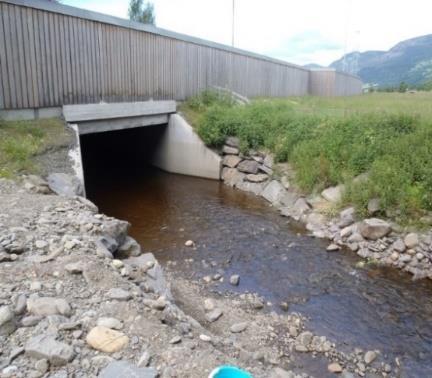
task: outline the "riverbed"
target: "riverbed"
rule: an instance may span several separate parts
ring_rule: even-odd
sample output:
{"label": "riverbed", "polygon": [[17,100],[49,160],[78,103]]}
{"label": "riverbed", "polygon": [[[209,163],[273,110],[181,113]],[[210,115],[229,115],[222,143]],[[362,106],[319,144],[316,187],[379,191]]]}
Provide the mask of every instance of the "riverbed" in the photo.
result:
{"label": "riverbed", "polygon": [[[197,279],[210,275],[220,274],[226,279],[216,288],[223,291],[256,292],[272,304],[271,309],[280,312],[279,303],[286,302],[290,311],[298,312],[309,318],[308,327],[318,334],[323,335],[336,343],[341,350],[351,351],[357,347],[367,350],[379,349],[386,360],[394,362],[394,358],[399,358],[405,377],[432,377],[432,284],[426,280],[413,282],[410,275],[392,269],[360,264],[361,260],[350,251],[326,252],[326,242],[308,236],[301,227],[280,216],[265,200],[230,188],[220,182],[170,174],[149,168],[145,175],[121,177],[99,177],[99,181],[87,182],[88,195],[104,213],[129,221],[132,225],[130,233],[141,245],[144,251],[153,253],[162,264],[175,263],[175,273],[184,278]],[[240,285],[234,288],[228,281],[232,274],[240,274]],[[195,241],[196,249],[188,248],[183,244],[189,239]],[[186,261],[193,258],[193,264]]]}

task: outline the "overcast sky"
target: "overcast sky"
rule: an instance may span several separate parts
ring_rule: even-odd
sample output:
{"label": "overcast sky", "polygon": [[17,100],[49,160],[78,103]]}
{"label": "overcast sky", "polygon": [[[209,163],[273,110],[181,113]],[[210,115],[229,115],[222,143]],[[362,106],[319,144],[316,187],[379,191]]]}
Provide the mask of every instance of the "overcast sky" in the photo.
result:
{"label": "overcast sky", "polygon": [[[235,46],[298,64],[315,63],[326,65],[339,58],[346,52],[372,50],[387,50],[399,41],[421,35],[432,34],[432,0],[235,0]],[[226,44],[231,44],[232,0],[154,0],[157,26],[174,31]],[[127,19],[128,0],[62,0],[64,4],[80,7]]]}

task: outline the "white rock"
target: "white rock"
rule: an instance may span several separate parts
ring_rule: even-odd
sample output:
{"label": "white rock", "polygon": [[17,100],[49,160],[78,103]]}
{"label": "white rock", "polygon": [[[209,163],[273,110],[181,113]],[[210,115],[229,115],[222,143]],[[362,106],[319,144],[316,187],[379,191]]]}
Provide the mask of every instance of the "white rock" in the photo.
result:
{"label": "white rock", "polygon": [[340,246],[334,243],[330,244],[326,249],[327,251],[332,252],[340,250],[341,248]]}
{"label": "white rock", "polygon": [[188,240],[185,242],[185,246],[188,247],[193,247],[195,244],[192,240]]}
{"label": "white rock", "polygon": [[209,298],[208,298],[204,300],[204,307],[205,311],[211,311],[215,308],[215,304],[213,300]]}
{"label": "white rock", "polygon": [[410,249],[415,248],[419,243],[419,238],[417,233],[410,233],[406,235],[404,239],[404,242],[407,248]]}
{"label": "white rock", "polygon": [[115,260],[112,260],[111,264],[114,268],[119,269],[123,268],[124,264],[123,261],[117,259],[113,259]]}
{"label": "white rock", "polygon": [[321,194],[323,198],[332,203],[337,203],[341,201],[343,194],[345,190],[345,186],[343,185],[339,185],[334,187],[330,187],[322,191]]}
{"label": "white rock", "polygon": [[342,372],[342,368],[340,364],[336,362],[334,362],[328,365],[328,371],[332,373],[340,373]]}
{"label": "white rock", "polygon": [[38,240],[34,242],[36,243],[35,244],[36,248],[41,249],[47,248],[48,244],[46,241],[42,240]]}
{"label": "white rock", "polygon": [[368,351],[365,353],[364,360],[366,364],[368,364],[372,363],[377,357],[377,353],[374,351]]}
{"label": "white rock", "polygon": [[204,334],[200,334],[199,338],[201,338],[199,339],[206,342],[210,342],[212,340],[210,336]]}
{"label": "white rock", "polygon": [[235,274],[230,277],[230,284],[236,286],[238,286],[240,281],[240,276],[237,274]]}
{"label": "white rock", "polygon": [[29,287],[31,291],[40,291],[42,288],[42,283],[38,281],[34,281],[30,283],[30,287]]}

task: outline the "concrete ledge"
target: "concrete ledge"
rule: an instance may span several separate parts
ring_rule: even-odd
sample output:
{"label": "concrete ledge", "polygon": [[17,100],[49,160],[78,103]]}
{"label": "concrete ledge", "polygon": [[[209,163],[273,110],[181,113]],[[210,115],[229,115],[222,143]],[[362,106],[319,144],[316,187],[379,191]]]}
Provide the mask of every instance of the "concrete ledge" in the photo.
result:
{"label": "concrete ledge", "polygon": [[176,101],[146,101],[142,102],[107,103],[77,105],[63,105],[63,114],[67,122],[74,123],[93,120],[104,120],[109,119],[133,117],[172,113],[176,112]]}
{"label": "concrete ledge", "polygon": [[91,121],[80,122],[78,125],[79,134],[82,135],[88,134],[121,130],[140,127],[147,126],[167,124],[168,122],[168,114],[163,115],[145,116],[138,117],[120,118],[103,120]]}
{"label": "concrete ledge", "polygon": [[178,114],[172,114],[169,118],[168,126],[163,137],[153,161],[153,164],[157,167],[168,172],[213,179],[219,180],[221,171],[221,157],[216,153],[207,147],[194,131],[192,127]]}
{"label": "concrete ledge", "polygon": [[13,110],[0,110],[0,119],[8,121],[27,120],[31,120],[49,118],[57,118],[62,116],[62,107],[50,107],[48,108],[32,108]]}

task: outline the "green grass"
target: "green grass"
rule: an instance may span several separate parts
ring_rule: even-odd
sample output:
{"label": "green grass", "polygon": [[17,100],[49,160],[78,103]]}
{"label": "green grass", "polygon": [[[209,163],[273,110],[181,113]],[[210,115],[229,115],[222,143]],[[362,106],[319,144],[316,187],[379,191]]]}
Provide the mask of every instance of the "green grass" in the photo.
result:
{"label": "green grass", "polygon": [[39,168],[34,159],[35,155],[39,154],[50,148],[64,144],[67,139],[64,123],[59,119],[58,118],[31,121],[0,121],[0,177],[11,178],[15,177],[20,174],[38,173]]}
{"label": "green grass", "polygon": [[[415,221],[424,213],[432,210],[432,92],[406,93],[377,93],[346,98],[318,98],[314,97],[275,99],[258,99],[246,106],[235,105],[208,92],[183,104],[182,110],[206,144],[217,147],[222,145],[227,136],[239,136],[243,151],[264,149],[273,152],[277,161],[289,161],[296,170],[297,185],[307,193],[318,192],[326,187],[342,183],[347,184],[347,191],[342,205],[354,203],[361,212],[365,212],[368,200],[377,196],[381,199],[383,211],[393,215],[400,222]],[[353,182],[353,178],[367,172],[367,179],[360,182]]]}

